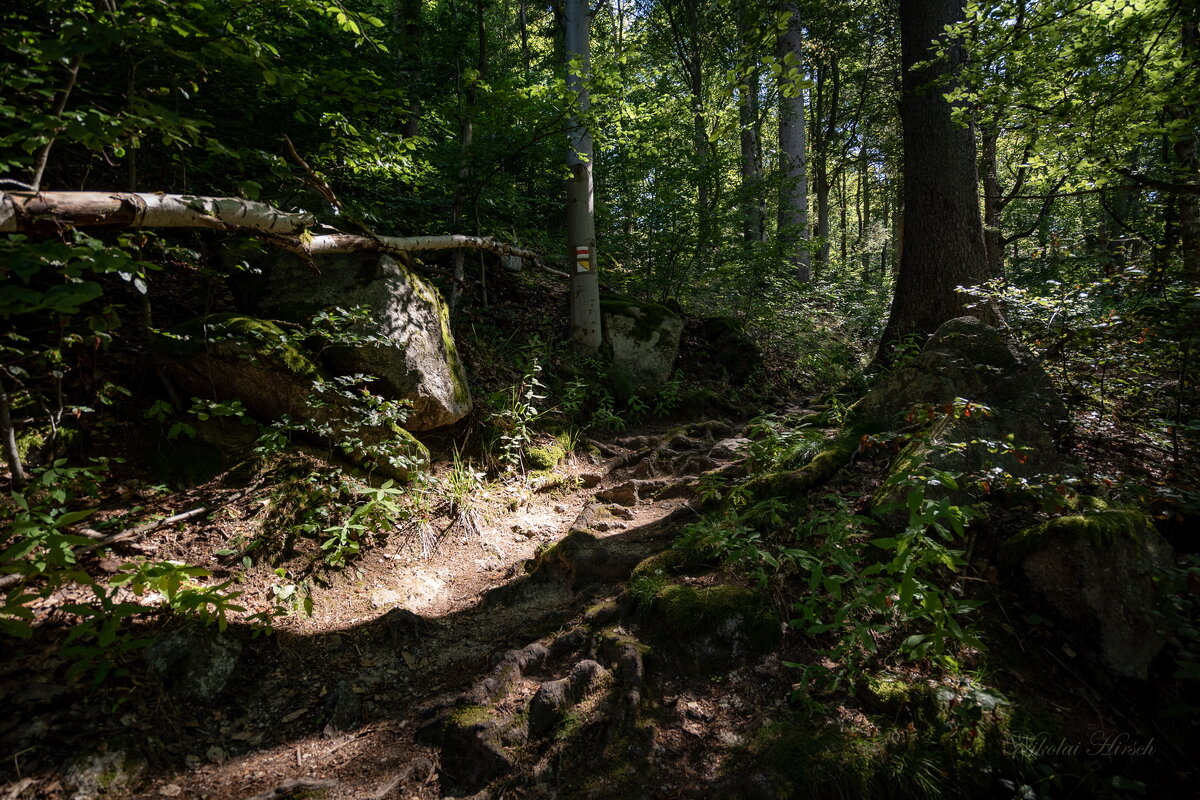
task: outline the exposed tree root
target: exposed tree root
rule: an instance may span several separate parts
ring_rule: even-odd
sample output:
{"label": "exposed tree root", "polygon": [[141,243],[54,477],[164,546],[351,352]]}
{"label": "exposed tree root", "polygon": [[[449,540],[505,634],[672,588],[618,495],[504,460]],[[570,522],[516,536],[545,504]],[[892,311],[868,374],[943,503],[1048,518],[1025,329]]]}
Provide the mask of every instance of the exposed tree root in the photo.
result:
{"label": "exposed tree root", "polygon": [[859,436],[854,432],[842,432],[830,447],[820,453],[807,464],[799,469],[762,474],[750,480],[746,485],[752,502],[777,497],[788,497],[809,492],[828,481],[849,462],[858,449]]}

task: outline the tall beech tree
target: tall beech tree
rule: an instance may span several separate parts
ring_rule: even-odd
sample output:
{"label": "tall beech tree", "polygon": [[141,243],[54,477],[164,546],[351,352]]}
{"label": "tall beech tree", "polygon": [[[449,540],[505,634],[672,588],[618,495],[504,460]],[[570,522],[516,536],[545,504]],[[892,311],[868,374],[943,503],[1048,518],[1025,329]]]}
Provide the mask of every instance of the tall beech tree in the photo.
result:
{"label": "tall beech tree", "polygon": [[778,40],[778,59],[781,66],[779,85],[779,128],[781,188],[778,221],[779,235],[785,259],[789,261],[796,277],[803,282],[811,281],[810,254],[808,248],[808,181],[804,83],[802,79],[802,36],[798,8],[795,4],[784,2],[780,11],[788,15],[786,25],[780,32]]}
{"label": "tall beech tree", "polygon": [[909,334],[930,334],[945,321],[969,312],[957,287],[980,283],[988,277],[978,193],[975,139],[970,129],[954,121],[946,93],[953,89],[954,75],[964,55],[955,42],[942,42],[946,27],[962,21],[964,10],[963,0],[900,0],[902,84],[901,109],[903,152],[903,244],[893,301],[876,360],[887,364],[896,343]]}
{"label": "tall beech tree", "polygon": [[593,138],[585,117],[589,107],[590,39],[590,16],[586,0],[567,0],[565,11],[565,51],[567,62],[567,85],[575,96],[576,110],[571,127],[567,163],[570,175],[567,181],[567,199],[568,265],[570,280],[571,335],[576,347],[582,352],[595,353],[601,345],[601,327],[594,216]]}

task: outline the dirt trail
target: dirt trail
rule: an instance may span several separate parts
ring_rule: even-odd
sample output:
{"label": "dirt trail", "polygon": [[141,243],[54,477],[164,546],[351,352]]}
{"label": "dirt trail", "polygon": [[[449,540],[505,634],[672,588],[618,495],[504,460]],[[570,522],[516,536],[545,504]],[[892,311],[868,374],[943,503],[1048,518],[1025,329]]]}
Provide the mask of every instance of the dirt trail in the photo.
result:
{"label": "dirt trail", "polygon": [[[523,722],[532,698],[555,670],[573,675],[623,632],[614,602],[635,564],[668,547],[681,526],[697,516],[692,507],[699,474],[737,470],[746,442],[738,427],[720,420],[634,434],[599,446],[603,454],[573,455],[558,468],[554,488],[495,488],[440,525],[434,553],[422,558],[417,538],[403,538],[366,554],[357,567],[314,594],[315,615],[281,619],[276,637],[251,639],[239,633],[237,665],[218,697],[200,698],[176,691],[154,693],[148,685],[132,693],[117,712],[84,704],[76,712],[38,702],[21,709],[33,717],[5,736],[5,747],[25,745],[31,727],[43,726],[33,748],[80,750],[103,740],[105,750],[148,759],[133,796],[217,798],[287,797],[316,789],[329,798],[433,798],[478,789],[497,776],[531,767],[547,757],[545,745],[516,743],[524,767],[494,748],[489,734],[445,738],[447,716],[473,701],[493,704],[497,719]],[[0,787],[5,799],[81,796],[58,769],[27,774]],[[644,681],[643,668],[617,665],[630,651],[615,647],[601,672],[626,686]],[[210,645],[202,640],[188,657],[203,665]],[[578,626],[586,622],[592,632],[606,624],[607,645]],[[610,718],[621,701],[614,700],[600,717]],[[517,663],[532,651],[534,663]],[[636,697],[627,717],[638,715]]]}

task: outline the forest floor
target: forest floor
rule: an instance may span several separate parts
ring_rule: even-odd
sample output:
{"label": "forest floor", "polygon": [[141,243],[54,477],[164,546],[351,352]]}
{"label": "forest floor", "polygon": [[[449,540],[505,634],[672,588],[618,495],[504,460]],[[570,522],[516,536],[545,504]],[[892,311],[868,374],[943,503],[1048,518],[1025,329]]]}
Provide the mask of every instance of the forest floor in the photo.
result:
{"label": "forest floor", "polygon": [[[39,636],[0,653],[0,800],[161,797],[255,800],[308,797],[407,800],[414,798],[738,798],[926,796],[988,796],[1137,796],[1152,787],[1180,797],[1194,791],[1198,720],[1159,713],[1181,705],[1178,683],[1161,674],[1138,686],[1109,680],[1086,665],[1057,628],[1027,610],[994,567],[977,558],[962,583],[986,610],[976,621],[989,652],[963,647],[956,669],[898,657],[887,640],[858,685],[804,695],[800,664],[836,667],[815,637],[785,624],[802,589],[794,573],[763,582],[722,564],[648,571],[707,506],[713,476],[742,477],[752,416],[800,419],[813,398],[738,400],[718,362],[686,341],[679,362],[710,399],[704,408],[679,408],[671,419],[633,423],[618,435],[588,434],[549,471],[486,476],[458,450],[471,440],[477,448],[487,411],[450,433],[423,436],[435,454],[429,475],[418,485],[429,501],[392,529],[360,539],[361,552],[332,568],[322,547],[321,503],[345,502],[321,458],[302,449],[165,488],[162,449],[188,479],[199,469],[186,445],[132,424],[92,436],[97,454],[119,456],[159,448],[113,468],[92,525],[109,520],[113,529],[198,508],[205,512],[122,542],[110,556],[85,562],[92,574],[114,573],[136,556],[194,564],[241,593],[227,633],[163,617],[134,627],[157,643],[117,656],[123,671],[98,684],[66,676],[72,662],[61,647],[72,622],[69,605],[93,600],[66,589],[35,603]],[[566,307],[560,290],[514,289],[476,319],[466,314],[458,337],[481,408],[492,392],[508,392],[524,368],[511,351],[546,353],[530,330],[562,324],[541,318],[541,309]],[[1160,451],[1137,448],[1137,436],[1078,418],[1074,455],[1098,481],[1130,474],[1147,487],[1171,483]],[[882,447],[858,453],[820,492],[843,498],[845,514],[864,514],[895,453]],[[675,617],[659,589],[678,599],[749,597],[770,607],[767,643],[751,646],[755,613],[714,607]],[[565,686],[576,694],[540,732],[534,709]],[[267,635],[246,618],[286,606]],[[562,443],[540,434],[534,444],[547,451]],[[1169,534],[1184,553],[1182,521]],[[637,594],[638,569],[652,600]],[[814,496],[805,513],[827,511]],[[977,698],[1005,705],[981,711]]]}
{"label": "forest floor", "polygon": [[[4,799],[79,797],[70,763],[74,753],[131,753],[139,797],[228,798],[281,797],[308,787],[330,798],[441,797],[438,749],[413,738],[432,713],[487,673],[500,654],[579,624],[590,608],[617,595],[622,579],[636,563],[666,548],[691,518],[697,473],[736,466],[746,443],[735,420],[699,420],[689,423],[650,425],[571,454],[551,473],[490,483],[454,514],[426,519],[423,529],[400,530],[368,549],[349,567],[311,582],[312,616],[298,612],[276,619],[274,635],[260,636],[234,623],[240,665],[218,697],[181,697],[168,691],[136,661],[128,677],[100,688],[63,682],[63,662],[42,647],[0,658],[1,703],[16,714],[4,725],[0,793]],[[696,779],[716,780],[725,755],[742,744],[759,705],[783,702],[782,669],[772,655],[719,686],[675,687],[665,701],[679,710],[675,726],[660,726],[661,796],[699,796]],[[262,494],[249,493],[229,502],[200,525],[161,529],[132,544],[130,551],[207,567],[219,578],[230,571],[229,559],[217,553],[237,542],[267,509]],[[608,578],[577,586],[570,575],[536,590],[503,597],[503,588],[526,581],[525,565],[576,529],[597,532],[609,558],[624,565]],[[246,572],[239,587],[248,614],[269,608],[280,578],[266,566]],[[172,505],[217,504],[232,491],[220,475]],[[73,597],[57,596],[45,602],[38,612],[49,617]],[[455,466],[445,458],[433,467],[434,482]],[[135,481],[126,491],[131,500],[143,499]]]}

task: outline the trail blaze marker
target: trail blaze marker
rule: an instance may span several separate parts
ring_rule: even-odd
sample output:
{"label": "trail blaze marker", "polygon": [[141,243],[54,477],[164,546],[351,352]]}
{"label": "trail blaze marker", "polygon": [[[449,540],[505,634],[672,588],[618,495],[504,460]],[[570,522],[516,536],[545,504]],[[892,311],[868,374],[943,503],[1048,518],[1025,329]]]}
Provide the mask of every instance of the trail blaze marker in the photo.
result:
{"label": "trail blaze marker", "polygon": [[590,271],[590,247],[586,245],[581,245],[576,247],[576,269],[577,273],[582,273]]}

